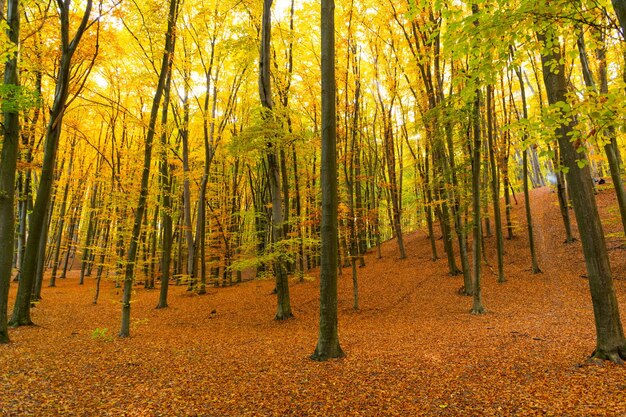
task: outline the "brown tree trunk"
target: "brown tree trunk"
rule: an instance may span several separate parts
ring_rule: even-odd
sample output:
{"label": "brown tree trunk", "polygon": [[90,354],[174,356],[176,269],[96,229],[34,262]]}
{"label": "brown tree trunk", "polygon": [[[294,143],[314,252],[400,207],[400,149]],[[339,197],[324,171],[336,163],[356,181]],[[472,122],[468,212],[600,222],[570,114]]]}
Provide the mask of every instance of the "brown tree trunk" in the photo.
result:
{"label": "brown tree trunk", "polygon": [[494,124],[494,119],[493,86],[487,85],[487,135],[489,151],[489,159],[491,175],[491,187],[493,203],[495,228],[496,230],[496,242],[498,269],[498,282],[502,283],[506,281],[504,270],[504,246],[503,231],[500,206],[500,184],[495,155]]}
{"label": "brown tree trunk", "polygon": [[167,29],[165,40],[165,46],[160,69],[158,82],[152,104],[147,134],[145,139],[144,162],[139,199],[135,213],[134,223],[128,251],[124,277],[124,285],[122,301],[122,317],[119,337],[130,337],[130,317],[132,288],[134,280],[134,272],[142,223],[147,202],[151,163],[153,142],[156,131],[157,120],[168,74],[175,47],[175,29],[178,6],[178,0],[170,0]]}
{"label": "brown tree trunk", "polygon": [[[584,254],[593,305],[596,328],[596,349],[592,355],[593,359],[604,359],[619,363],[626,357],[626,343],[621,322],[618,303],[614,289],[610,264],[603,230],[595,200],[591,176],[588,165],[581,169],[576,162],[583,156],[570,140],[575,125],[574,121],[567,121],[556,129],[556,133],[563,161],[568,170],[567,174]],[[550,105],[567,102],[568,85],[565,70],[560,52],[560,47],[557,34],[547,30],[536,35],[543,46],[549,41],[554,47],[544,49],[542,53],[543,76]],[[562,120],[569,120],[565,116]]]}
{"label": "brown tree trunk", "polygon": [[54,99],[46,132],[46,139],[41,176],[35,204],[29,222],[29,235],[26,246],[22,274],[10,325],[14,326],[31,325],[32,321],[30,317],[31,296],[36,273],[40,240],[44,232],[46,214],[50,201],[53,183],[54,169],[62,127],[62,123],[69,95],[69,88],[73,56],[87,27],[93,2],[92,0],[88,0],[80,23],[76,30],[74,37],[70,41],[70,1],[58,0],[61,29],[61,56],[57,76]]}
{"label": "brown tree trunk", "polygon": [[[259,92],[262,105],[265,111],[264,117],[266,122],[273,122],[273,106],[271,89],[270,68],[271,22],[271,8],[273,0],[264,0],[263,9],[262,31],[259,66]],[[276,145],[269,141],[267,146],[268,180],[270,186],[272,209],[272,239],[275,246],[272,250],[277,251],[277,246],[283,239],[283,216],[281,196],[281,186],[279,160]],[[275,320],[284,320],[293,316],[290,304],[288,277],[285,262],[282,254],[276,252],[276,258],[274,264],[274,272],[276,280],[277,310]]]}
{"label": "brown tree trunk", "polygon": [[322,264],[320,274],[320,316],[318,342],[311,359],[318,361],[324,361],[331,358],[343,357],[344,353],[340,347],[338,333],[337,300],[337,273],[336,269],[337,259],[337,171],[336,148],[335,66],[334,7],[334,0],[322,0],[322,16],[321,20],[322,44],[322,158],[321,169],[322,199],[321,260]]}
{"label": "brown tree trunk", "polygon": [[[540,273],[541,270],[538,264],[537,255],[535,250],[534,229],[532,220],[530,194],[529,191],[529,175],[528,158],[530,151],[530,146],[529,146],[524,150],[523,161],[523,183],[525,202],[525,209],[529,242],[529,247],[531,256],[532,272],[534,274]],[[528,111],[526,97],[525,87],[521,68],[517,66],[515,70],[517,75],[520,88],[522,104],[522,113],[525,120],[528,118]],[[528,139],[525,131],[523,138],[524,142]]]}
{"label": "brown tree trunk", "polygon": [[[15,103],[8,103],[8,108],[3,108],[4,115],[3,134],[4,139],[0,158],[0,344],[9,342],[7,323],[8,307],[8,295],[11,277],[14,236],[14,187],[20,135],[19,111]],[[8,0],[7,33],[9,40],[17,46],[19,45],[20,19],[19,0]],[[19,76],[17,52],[7,58],[4,70],[4,85],[19,88]]]}

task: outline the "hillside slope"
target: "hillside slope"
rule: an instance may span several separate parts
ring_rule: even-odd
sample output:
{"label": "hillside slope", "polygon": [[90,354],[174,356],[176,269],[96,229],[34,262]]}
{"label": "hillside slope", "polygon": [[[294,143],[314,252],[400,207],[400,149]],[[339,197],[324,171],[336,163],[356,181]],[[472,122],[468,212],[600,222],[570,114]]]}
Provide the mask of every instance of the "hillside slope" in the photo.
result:
{"label": "hillside slope", "polygon": [[[317,339],[318,282],[292,283],[291,290],[295,319],[280,323],[272,320],[275,304],[271,281],[254,281],[230,288],[211,289],[206,296],[191,295],[182,287],[171,287],[170,309],[154,310],[159,293],[138,288],[134,296],[132,338],[119,341],[115,336],[120,322],[119,294],[110,281],[105,285],[98,305],[91,304],[94,282],[78,287],[75,272],[55,288],[45,288],[43,301],[33,310],[33,320],[40,326],[12,330],[12,344],[0,348],[0,415],[73,416],[257,416],[506,415],[620,415],[626,413],[626,368],[610,364],[598,366],[585,363],[595,344],[592,310],[579,241],[566,246],[555,194],[546,187],[532,192],[539,261],[544,273],[532,276],[526,240],[522,199],[514,208],[517,238],[506,242],[506,284],[496,284],[494,239],[487,240],[490,266],[485,267],[483,279],[486,316],[470,316],[471,298],[457,295],[463,278],[448,276],[445,258],[432,263],[429,243],[423,231],[411,234],[405,240],[409,259],[399,261],[395,241],[384,243],[381,260],[373,253],[367,255],[365,268],[359,269],[361,311],[352,311],[352,284],[349,268],[340,277],[340,339],[347,358],[320,364],[309,360]],[[612,234],[619,229],[612,192],[606,188],[599,195],[622,314],[626,318],[626,259],[623,239]]]}

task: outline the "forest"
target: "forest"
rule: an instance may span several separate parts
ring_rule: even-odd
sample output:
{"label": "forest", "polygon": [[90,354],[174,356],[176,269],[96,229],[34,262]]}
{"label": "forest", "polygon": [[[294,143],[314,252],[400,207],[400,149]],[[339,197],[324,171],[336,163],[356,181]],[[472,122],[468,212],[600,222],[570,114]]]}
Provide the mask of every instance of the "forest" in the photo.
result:
{"label": "forest", "polygon": [[626,412],[626,401],[618,395],[625,387],[626,340],[621,321],[626,290],[626,193],[623,155],[626,149],[626,3],[622,0],[379,0],[167,0],[0,0],[2,82],[0,89],[0,415],[216,415],[619,415]]}

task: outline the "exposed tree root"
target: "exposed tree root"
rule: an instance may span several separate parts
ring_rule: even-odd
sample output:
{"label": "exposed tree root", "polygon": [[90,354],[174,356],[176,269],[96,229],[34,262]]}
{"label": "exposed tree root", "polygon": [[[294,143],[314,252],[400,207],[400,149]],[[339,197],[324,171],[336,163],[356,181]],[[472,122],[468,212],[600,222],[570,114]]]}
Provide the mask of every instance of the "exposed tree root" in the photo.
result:
{"label": "exposed tree root", "polygon": [[458,294],[464,296],[473,296],[473,292],[471,291],[467,291],[464,285],[457,290],[457,292]]}
{"label": "exposed tree root", "polygon": [[476,315],[481,315],[486,313],[486,310],[481,306],[477,307],[473,307],[470,311],[471,314]]}
{"label": "exposed tree root", "polygon": [[13,320],[13,319],[8,322],[8,327],[15,328],[25,326],[35,326],[35,323],[32,322],[32,320]]}
{"label": "exposed tree root", "polygon": [[277,313],[274,318],[274,320],[278,321],[282,321],[287,320],[294,317],[292,313],[287,313],[287,314],[280,312],[282,313]]}
{"label": "exposed tree root", "polygon": [[319,362],[324,362],[330,359],[338,359],[342,358],[346,356],[338,343],[334,346],[329,346],[325,348],[319,349],[319,346],[310,357],[311,360]]}
{"label": "exposed tree root", "polygon": [[602,364],[605,360],[619,365],[623,365],[626,358],[626,346],[622,346],[616,348],[609,351],[601,350],[596,349],[589,358],[589,362],[598,365]]}

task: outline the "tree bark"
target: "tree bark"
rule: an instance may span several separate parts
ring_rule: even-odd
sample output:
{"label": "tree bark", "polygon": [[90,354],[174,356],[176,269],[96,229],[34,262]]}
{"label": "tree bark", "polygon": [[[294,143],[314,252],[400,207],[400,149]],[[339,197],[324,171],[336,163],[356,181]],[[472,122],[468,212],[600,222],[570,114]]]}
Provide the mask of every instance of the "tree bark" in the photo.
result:
{"label": "tree bark", "polygon": [[[20,136],[19,110],[17,104],[10,101],[2,103],[4,117],[3,134],[4,138],[0,160],[0,344],[9,342],[7,322],[8,310],[8,294],[11,280],[14,237],[15,226],[14,221],[14,203],[15,195],[14,188]],[[20,16],[18,0],[8,0],[7,21],[8,25],[7,34],[9,40],[19,49]],[[4,69],[4,86],[15,89],[16,97],[19,93],[19,80],[18,57],[17,52],[8,57]]]}
{"label": "tree bark", "polygon": [[[605,144],[604,148],[607,158],[613,184],[617,199],[622,225],[622,229],[626,235],[626,191],[621,174],[619,151],[617,144],[617,133],[614,125],[610,125],[605,132],[608,140]],[[606,95],[609,93],[608,88],[608,80],[606,54],[605,33],[599,32],[600,42],[596,54],[598,62],[598,67],[600,86],[600,94]],[[626,8],[623,4],[625,2],[621,2],[622,6]]]}
{"label": "tree bark", "polygon": [[124,279],[124,287],[122,301],[122,316],[119,337],[130,337],[130,318],[132,287],[134,280],[134,272],[142,223],[147,202],[151,163],[153,142],[156,131],[156,126],[159,109],[170,67],[170,63],[173,58],[175,43],[175,29],[178,6],[178,0],[170,0],[167,29],[165,40],[165,46],[156,90],[152,105],[147,133],[145,141],[144,164],[142,174],[140,194],[135,214],[134,224],[127,256]]}
{"label": "tree bark", "polygon": [[[160,210],[161,214],[162,233],[161,236],[162,247],[161,266],[161,290],[158,304],[156,308],[160,309],[168,307],[167,298],[167,294],[170,278],[170,270],[172,254],[173,238],[172,203],[172,178],[170,173],[168,157],[169,145],[167,130],[168,111],[170,99],[170,91],[172,76],[171,59],[167,72],[167,78],[164,89],[164,98],[162,110],[161,128],[162,126],[161,139],[160,177],[162,210]],[[194,249],[192,244],[190,250]],[[184,210],[189,207],[187,205]]]}
{"label": "tree bark", "polygon": [[621,31],[622,38],[626,41],[626,3],[622,0],[611,0],[614,9],[617,16]]}
{"label": "tree bark", "polygon": [[[471,311],[472,314],[483,314],[485,311],[482,301],[481,276],[481,244],[482,240],[481,203],[481,167],[482,163],[481,156],[481,115],[480,111],[481,101],[481,91],[476,87],[471,119],[473,134],[472,157],[472,198],[473,220],[472,228],[473,234],[473,305]],[[478,4],[472,3],[472,12],[475,16],[479,13]],[[477,20],[474,25],[479,25]]]}
{"label": "tree bark", "polygon": [[31,325],[30,311],[33,282],[35,278],[40,239],[44,233],[46,212],[49,205],[53,183],[54,169],[62,126],[63,119],[69,94],[69,86],[71,79],[72,58],[87,27],[92,6],[93,0],[87,0],[85,10],[80,23],[73,38],[69,39],[70,23],[70,9],[69,0],[57,0],[60,15],[61,31],[61,56],[57,76],[54,99],[46,132],[46,139],[41,176],[35,204],[29,222],[29,235],[26,246],[22,273],[10,326]]}
{"label": "tree bark", "polygon": [[487,85],[487,135],[489,151],[489,158],[491,174],[491,187],[493,202],[495,228],[496,230],[496,242],[498,269],[498,282],[503,284],[506,280],[504,270],[504,246],[503,231],[500,206],[500,185],[495,156],[494,123],[494,119],[493,86]]}
{"label": "tree bark", "polygon": [[72,176],[72,172],[74,152],[74,142],[71,146],[67,174],[66,183],[64,187],[63,192],[57,227],[57,233],[54,242],[53,262],[51,275],[48,287],[55,287],[59,263],[64,227],[67,208],[67,202],[69,191],[70,180]]}
{"label": "tree bark", "polygon": [[481,248],[482,237],[481,206],[481,191],[480,170],[482,162],[481,159],[481,145],[480,112],[480,89],[475,91],[476,97],[473,106],[473,117],[472,115],[473,131],[472,162],[472,198],[473,220],[472,229],[473,235],[473,301],[472,314],[484,314],[484,309],[482,302],[481,275]]}
{"label": "tree bark", "polygon": [[[626,357],[626,340],[623,332],[616,295],[614,289],[610,264],[603,230],[595,200],[589,166],[579,168],[577,162],[584,154],[579,153],[575,144],[570,141],[571,133],[575,127],[575,122],[564,117],[565,122],[555,130],[563,161],[568,170],[567,175],[584,254],[594,312],[596,328],[596,349],[592,355],[593,359],[604,359],[619,363]],[[544,49],[541,57],[543,69],[543,77],[550,105],[565,103],[568,90],[568,83],[560,51],[558,36],[553,32],[548,31],[536,33],[542,46],[549,41],[554,47]]]}
{"label": "tree bark", "polygon": [[[525,202],[525,209],[529,242],[529,246],[531,257],[532,273],[535,274],[542,272],[538,264],[537,255],[535,249],[534,231],[531,210],[531,205],[529,189],[529,160],[530,146],[529,146],[524,150],[523,161],[523,183]],[[522,114],[525,121],[528,117],[528,112],[525,88],[521,67],[516,67],[515,71],[518,79],[520,89],[522,104]],[[523,139],[524,143],[527,139],[527,135],[525,131]]]}
{"label": "tree bark", "polygon": [[322,58],[322,155],[321,171],[322,199],[321,255],[320,286],[320,315],[319,332],[317,345],[311,359],[318,361],[324,361],[331,358],[337,358],[345,356],[339,344],[337,308],[337,273],[336,269],[337,259],[337,172],[336,147],[335,61],[334,8],[334,0],[322,0],[321,12]]}
{"label": "tree bark", "polygon": [[[270,185],[272,209],[272,238],[276,257],[274,263],[274,272],[276,280],[277,310],[275,320],[284,320],[293,316],[290,304],[288,277],[285,262],[278,246],[283,239],[283,215],[281,197],[281,188],[280,171],[277,148],[275,144],[268,142],[267,146],[268,180]],[[262,32],[259,67],[259,90],[261,102],[265,112],[264,117],[266,122],[273,121],[273,106],[271,89],[270,68],[271,22],[271,8],[273,0],[264,0],[263,7]]]}

